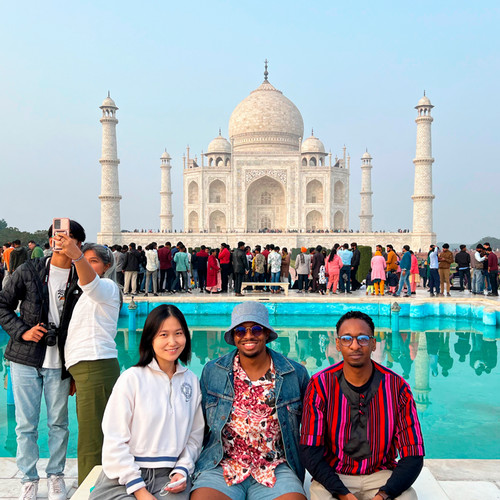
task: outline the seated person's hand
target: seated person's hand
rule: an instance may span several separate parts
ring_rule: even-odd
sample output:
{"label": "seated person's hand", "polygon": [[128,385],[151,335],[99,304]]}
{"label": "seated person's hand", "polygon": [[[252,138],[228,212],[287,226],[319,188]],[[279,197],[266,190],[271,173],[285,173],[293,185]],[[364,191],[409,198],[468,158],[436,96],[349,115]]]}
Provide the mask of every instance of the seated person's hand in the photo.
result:
{"label": "seated person's hand", "polygon": [[[188,480],[184,481],[179,485],[173,488],[165,488],[165,492],[166,491],[173,493],[178,493],[185,490],[187,485],[187,481]],[[178,472],[171,477],[169,483],[173,483],[182,479],[186,477]]]}

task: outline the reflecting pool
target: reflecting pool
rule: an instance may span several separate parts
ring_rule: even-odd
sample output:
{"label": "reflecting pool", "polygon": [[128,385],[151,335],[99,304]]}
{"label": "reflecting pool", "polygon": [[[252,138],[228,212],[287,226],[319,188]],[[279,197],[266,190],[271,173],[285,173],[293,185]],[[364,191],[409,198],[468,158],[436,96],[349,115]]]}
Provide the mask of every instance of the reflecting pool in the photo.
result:
{"label": "reflecting pool", "polygon": [[[415,397],[425,440],[427,458],[445,458],[500,459],[500,371],[497,365],[500,335],[500,330],[469,319],[456,319],[439,317],[417,318],[400,318],[399,331],[391,331],[391,322],[389,317],[375,317],[377,348],[373,355],[374,360],[390,368],[407,379]],[[341,360],[335,346],[335,324],[339,317],[330,315],[271,317],[271,322],[280,335],[269,347],[303,364],[311,374]],[[223,334],[230,321],[229,315],[195,316],[186,315],[193,337],[193,356],[190,367],[198,376],[206,362],[229,352],[233,348],[224,343]],[[128,317],[120,318],[117,342],[121,369],[125,370],[137,361],[139,341],[145,316],[137,318],[137,332],[128,332]],[[0,456],[15,456],[16,446],[14,406],[6,405],[7,391],[3,389],[0,393]],[[70,397],[70,437],[68,457],[76,457],[77,428],[75,399]],[[40,434],[41,457],[47,457],[47,434],[45,408],[42,408]],[[0,350],[3,355],[9,337],[0,329]],[[0,370],[5,381],[6,363],[2,356]]]}

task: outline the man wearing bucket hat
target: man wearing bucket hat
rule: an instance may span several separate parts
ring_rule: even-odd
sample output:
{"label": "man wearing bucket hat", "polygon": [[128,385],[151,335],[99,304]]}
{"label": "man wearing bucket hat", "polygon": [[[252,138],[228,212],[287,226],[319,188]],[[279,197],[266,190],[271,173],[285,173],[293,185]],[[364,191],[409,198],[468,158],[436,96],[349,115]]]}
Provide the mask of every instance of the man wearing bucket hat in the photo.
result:
{"label": "man wearing bucket hat", "polygon": [[206,422],[205,446],[196,465],[192,495],[192,500],[241,500],[249,499],[268,500],[274,499],[305,500],[303,484],[305,471],[299,459],[299,429],[302,411],[302,404],[309,377],[304,367],[269,348],[266,344],[276,339],[278,335],[269,324],[268,311],[263,304],[249,301],[237,305],[232,312],[231,326],[225,333],[224,337],[227,343],[235,346],[236,350],[206,365],[201,376],[202,405]]}

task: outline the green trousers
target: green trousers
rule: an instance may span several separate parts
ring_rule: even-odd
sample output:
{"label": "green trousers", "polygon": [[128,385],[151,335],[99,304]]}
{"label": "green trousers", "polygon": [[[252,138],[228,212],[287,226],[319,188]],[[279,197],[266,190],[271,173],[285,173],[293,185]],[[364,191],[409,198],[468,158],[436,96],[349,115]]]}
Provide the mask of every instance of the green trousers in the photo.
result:
{"label": "green trousers", "polygon": [[102,360],[82,361],[70,367],[69,371],[75,381],[76,389],[76,404],[78,424],[78,483],[79,486],[94,466],[102,464],[102,455],[103,435],[101,425],[105,408],[115,383],[120,374],[119,361],[115,358]]}

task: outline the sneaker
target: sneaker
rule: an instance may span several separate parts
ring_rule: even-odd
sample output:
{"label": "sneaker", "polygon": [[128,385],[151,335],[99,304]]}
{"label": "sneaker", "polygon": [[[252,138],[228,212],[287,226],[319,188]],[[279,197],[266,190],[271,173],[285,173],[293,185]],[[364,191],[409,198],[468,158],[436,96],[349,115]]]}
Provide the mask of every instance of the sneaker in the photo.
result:
{"label": "sneaker", "polygon": [[38,481],[29,481],[22,484],[22,489],[19,498],[19,500],[36,500],[37,496],[38,488]]}
{"label": "sneaker", "polygon": [[145,292],[144,297],[148,297],[148,293],[146,293]]}
{"label": "sneaker", "polygon": [[447,297],[451,297],[451,294],[449,293],[446,294]]}
{"label": "sneaker", "polygon": [[63,476],[52,475],[48,477],[47,481],[48,487],[48,500],[67,500],[67,495],[66,488]]}
{"label": "sneaker", "polygon": [[430,297],[434,297],[435,296],[433,292],[430,292]]}

